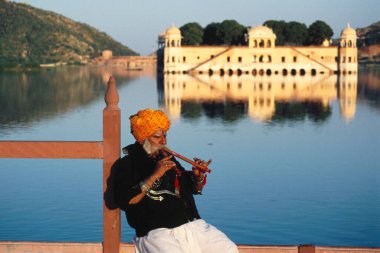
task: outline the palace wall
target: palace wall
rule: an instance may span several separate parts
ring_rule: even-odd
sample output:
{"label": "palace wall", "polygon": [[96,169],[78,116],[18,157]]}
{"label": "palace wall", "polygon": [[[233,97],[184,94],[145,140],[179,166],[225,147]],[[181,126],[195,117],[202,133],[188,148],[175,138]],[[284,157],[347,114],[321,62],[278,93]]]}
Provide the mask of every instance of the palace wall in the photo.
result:
{"label": "palace wall", "polygon": [[166,74],[175,74],[182,73],[199,74],[240,75],[245,74],[262,75],[283,74],[281,75],[330,74],[336,74],[340,73],[355,74],[357,73],[358,64],[356,42],[356,33],[354,29],[347,27],[342,31],[340,45],[330,47],[328,43],[320,46],[275,46],[275,42],[276,36],[270,28],[263,26],[259,26],[250,28],[248,34],[249,42],[247,46],[182,46],[181,41],[182,37],[179,29],[175,27],[168,28],[165,33],[159,36],[159,55],[162,59],[157,62],[163,65],[162,71]]}
{"label": "palace wall", "polygon": [[281,73],[285,71],[289,74],[298,74],[302,75],[307,74],[327,74],[337,73],[340,69],[339,59],[346,62],[346,66],[353,72],[357,72],[357,57],[355,53],[356,49],[352,49],[352,56],[345,58],[339,56],[340,52],[338,47],[292,47],[258,48],[251,48],[247,46],[239,46],[229,47],[225,46],[213,47],[202,46],[196,47],[183,46],[179,48],[171,48],[165,49],[164,60],[164,73],[194,73],[198,74],[213,73],[225,74],[231,72],[235,74],[255,74],[254,72],[270,74]]}

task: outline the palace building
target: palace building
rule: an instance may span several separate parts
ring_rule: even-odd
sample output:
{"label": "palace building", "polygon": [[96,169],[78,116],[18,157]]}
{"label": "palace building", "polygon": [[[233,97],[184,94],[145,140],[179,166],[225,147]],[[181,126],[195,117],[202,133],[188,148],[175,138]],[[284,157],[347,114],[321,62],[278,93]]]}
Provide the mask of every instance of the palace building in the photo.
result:
{"label": "palace building", "polygon": [[248,45],[244,46],[182,46],[181,41],[182,38],[180,30],[176,27],[172,26],[159,36],[158,44],[159,48],[157,54],[158,60],[158,71],[167,74],[176,74],[180,73],[218,75],[243,75],[264,76],[279,75],[283,76],[290,75],[296,75],[345,74],[356,74],[358,66],[358,58],[356,42],[357,37],[354,29],[348,26],[341,32],[340,43],[338,46],[332,46],[327,41],[320,46],[275,46],[276,36],[271,29],[265,26],[260,26],[252,27],[248,32]]}

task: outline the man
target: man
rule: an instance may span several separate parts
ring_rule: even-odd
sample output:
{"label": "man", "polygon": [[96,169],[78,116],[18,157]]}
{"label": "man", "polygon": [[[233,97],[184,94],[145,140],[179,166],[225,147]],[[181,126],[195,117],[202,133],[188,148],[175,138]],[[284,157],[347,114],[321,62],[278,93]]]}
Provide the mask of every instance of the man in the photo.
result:
{"label": "man", "polygon": [[[116,164],[115,180],[114,189],[116,202],[125,213],[129,224],[137,232],[134,241],[137,253],[208,253],[213,252],[238,253],[236,245],[222,232],[202,220],[197,210],[193,194],[200,194],[206,182],[206,175],[194,166],[192,171],[186,171],[175,158],[164,152],[161,148],[166,145],[166,134],[170,127],[170,122],[165,113],[159,110],[145,109],[130,117],[131,133],[137,141],[123,149],[128,155],[120,159]],[[196,163],[204,166],[208,164],[195,158]]]}

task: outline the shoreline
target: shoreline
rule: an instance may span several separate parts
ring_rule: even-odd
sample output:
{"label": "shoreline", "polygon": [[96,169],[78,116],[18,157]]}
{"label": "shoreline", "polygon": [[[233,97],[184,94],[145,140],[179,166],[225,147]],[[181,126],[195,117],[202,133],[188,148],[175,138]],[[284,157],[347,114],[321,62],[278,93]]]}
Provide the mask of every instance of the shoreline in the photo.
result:
{"label": "shoreline", "polygon": [[[8,73],[17,72],[27,72],[38,71],[42,69],[55,68],[70,66],[80,66],[101,67],[110,67],[109,65],[105,65],[85,64],[40,64],[39,66],[31,67],[24,67],[20,66],[14,67],[6,67],[0,68],[0,73],[5,73],[10,72]],[[361,67],[376,67],[380,66],[380,61],[376,61],[372,62],[373,61],[360,62],[360,58],[359,60],[358,65],[359,69]],[[139,69],[135,68],[127,69],[127,70],[132,71],[139,71],[143,69],[143,68]],[[121,66],[112,66],[111,64],[111,67],[117,68]]]}

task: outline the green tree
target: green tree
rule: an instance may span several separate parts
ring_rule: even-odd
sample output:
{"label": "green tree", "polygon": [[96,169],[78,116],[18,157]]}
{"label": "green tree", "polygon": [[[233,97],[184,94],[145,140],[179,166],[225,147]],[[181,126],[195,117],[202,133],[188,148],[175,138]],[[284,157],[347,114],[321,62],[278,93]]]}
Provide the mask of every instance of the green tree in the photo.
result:
{"label": "green tree", "polygon": [[330,26],[323,21],[319,20],[317,20],[309,26],[308,31],[308,44],[313,45],[321,45],[324,40],[327,39],[331,39],[332,35],[333,35],[333,31]]}
{"label": "green tree", "polygon": [[213,22],[206,26],[206,27],[204,30],[203,40],[202,44],[207,45],[223,45],[224,43],[224,37],[225,35],[223,27],[221,23],[215,23]]}
{"label": "green tree", "polygon": [[229,45],[240,45],[244,44],[244,35],[246,30],[245,27],[234,20],[224,20],[221,24],[223,28],[224,34],[224,43],[222,44]]}
{"label": "green tree", "polygon": [[276,45],[284,45],[286,40],[284,33],[285,28],[287,25],[287,23],[285,21],[281,20],[282,21],[272,20],[266,20],[263,25],[268,27],[271,28],[276,35]]}
{"label": "green tree", "polygon": [[196,22],[192,22],[186,24],[179,28],[183,37],[182,45],[199,45],[202,43],[203,37],[204,32],[202,27]]}
{"label": "green tree", "polygon": [[293,21],[288,23],[287,23],[284,29],[283,33],[285,37],[286,44],[299,45],[304,45],[307,40],[308,36],[308,29],[306,25],[298,22]]}

